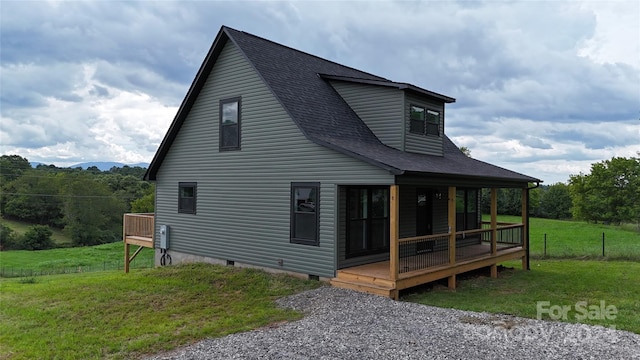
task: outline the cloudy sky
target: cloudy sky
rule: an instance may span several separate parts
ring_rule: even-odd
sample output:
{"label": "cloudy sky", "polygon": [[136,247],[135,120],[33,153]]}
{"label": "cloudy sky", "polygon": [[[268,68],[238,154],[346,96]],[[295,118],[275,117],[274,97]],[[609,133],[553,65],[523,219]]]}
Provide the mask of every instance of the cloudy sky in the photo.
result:
{"label": "cloudy sky", "polygon": [[495,2],[403,1],[381,2],[368,1],[260,2],[198,1],[119,2],[109,1],[4,1],[0,2],[1,70],[0,154],[18,154],[34,161],[63,166],[88,161],[150,162],[220,26],[227,25],[356,68],[400,82],[407,82],[458,99],[447,109],[446,132],[458,145],[470,148],[473,157],[543,179],[546,184],[567,181],[570,175],[589,171],[590,164],[616,156],[633,157],[640,149],[640,1],[539,1]]}

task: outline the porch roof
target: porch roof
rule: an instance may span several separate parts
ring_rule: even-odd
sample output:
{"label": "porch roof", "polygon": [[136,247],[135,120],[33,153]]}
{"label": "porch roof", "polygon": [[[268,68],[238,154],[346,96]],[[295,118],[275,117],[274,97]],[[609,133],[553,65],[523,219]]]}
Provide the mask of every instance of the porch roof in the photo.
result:
{"label": "porch roof", "polygon": [[401,151],[382,144],[375,144],[347,139],[328,138],[324,139],[328,144],[349,152],[353,156],[383,168],[397,175],[411,175],[444,177],[483,181],[489,185],[494,182],[520,184],[542,181],[539,179],[468,157],[445,135],[443,139],[443,156],[427,155]]}

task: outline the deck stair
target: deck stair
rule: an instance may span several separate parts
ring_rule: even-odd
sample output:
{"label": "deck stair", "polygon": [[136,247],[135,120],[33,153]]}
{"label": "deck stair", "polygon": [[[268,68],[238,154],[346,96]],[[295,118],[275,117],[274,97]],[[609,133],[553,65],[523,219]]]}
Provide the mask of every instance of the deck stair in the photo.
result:
{"label": "deck stair", "polygon": [[349,269],[337,270],[336,277],[331,280],[331,285],[336,287],[349,289],[392,298],[397,298],[397,292],[395,282],[391,280],[362,274],[355,272],[350,272]]}

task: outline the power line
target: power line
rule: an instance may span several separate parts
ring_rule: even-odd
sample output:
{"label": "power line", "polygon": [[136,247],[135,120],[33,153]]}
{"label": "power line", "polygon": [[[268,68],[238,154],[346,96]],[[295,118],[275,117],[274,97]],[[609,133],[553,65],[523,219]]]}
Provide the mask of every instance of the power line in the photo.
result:
{"label": "power line", "polygon": [[127,197],[121,197],[113,195],[103,195],[105,196],[97,195],[75,195],[53,194],[46,194],[24,193],[14,193],[0,192],[0,195],[12,195],[16,196],[39,197],[52,197],[75,198],[107,198],[124,199]]}

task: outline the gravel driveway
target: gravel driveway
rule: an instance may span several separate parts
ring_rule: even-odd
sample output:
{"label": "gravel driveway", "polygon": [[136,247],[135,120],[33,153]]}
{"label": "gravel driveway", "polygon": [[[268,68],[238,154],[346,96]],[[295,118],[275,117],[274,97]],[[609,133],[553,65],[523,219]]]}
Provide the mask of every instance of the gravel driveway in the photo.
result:
{"label": "gravel driveway", "polygon": [[302,320],[214,339],[210,339],[167,353],[157,355],[149,359],[352,359],[542,359],[640,359],[640,335],[596,326],[526,319],[509,316],[445,309],[392,300],[385,298],[332,287],[323,287],[278,300],[280,305],[305,312],[306,316]]}

